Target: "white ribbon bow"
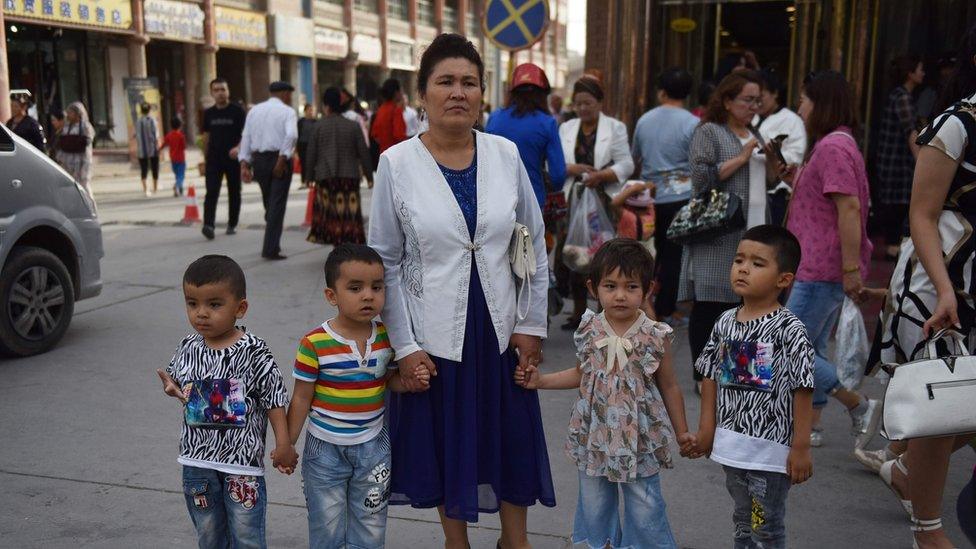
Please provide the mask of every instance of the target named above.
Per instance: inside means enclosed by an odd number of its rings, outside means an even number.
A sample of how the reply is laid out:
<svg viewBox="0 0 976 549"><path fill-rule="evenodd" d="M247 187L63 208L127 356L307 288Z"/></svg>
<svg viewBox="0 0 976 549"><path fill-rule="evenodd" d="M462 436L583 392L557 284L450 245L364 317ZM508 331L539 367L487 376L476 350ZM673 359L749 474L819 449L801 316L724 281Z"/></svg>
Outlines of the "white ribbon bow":
<svg viewBox="0 0 976 549"><path fill-rule="evenodd" d="M616 364L622 365L626 363L627 359L627 354L633 350L633 345L629 339L611 334L604 338L595 342L598 349L607 348L607 365L606 370L608 373L612 372Z"/></svg>

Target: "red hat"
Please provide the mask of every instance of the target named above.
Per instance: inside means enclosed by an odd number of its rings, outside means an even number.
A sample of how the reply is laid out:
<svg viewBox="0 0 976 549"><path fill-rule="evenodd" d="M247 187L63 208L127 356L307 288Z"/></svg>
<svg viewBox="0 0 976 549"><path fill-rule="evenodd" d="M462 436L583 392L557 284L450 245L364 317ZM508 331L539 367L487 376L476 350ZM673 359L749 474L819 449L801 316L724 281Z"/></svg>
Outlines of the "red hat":
<svg viewBox="0 0 976 549"><path fill-rule="evenodd" d="M514 70L510 88L513 89L523 85L532 85L548 91L551 88L549 82L542 68L532 63L524 63L517 66Z"/></svg>

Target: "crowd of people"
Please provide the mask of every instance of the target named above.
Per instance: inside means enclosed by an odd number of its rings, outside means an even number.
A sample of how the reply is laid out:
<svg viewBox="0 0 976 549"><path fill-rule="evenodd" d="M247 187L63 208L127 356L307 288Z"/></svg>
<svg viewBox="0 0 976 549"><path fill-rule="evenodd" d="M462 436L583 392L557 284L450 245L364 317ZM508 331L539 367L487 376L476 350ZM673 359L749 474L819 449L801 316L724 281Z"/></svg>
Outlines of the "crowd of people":
<svg viewBox="0 0 976 549"><path fill-rule="evenodd" d="M885 300L873 352L864 370L921 359L932 334L951 327L969 338L976 320L970 277L976 258L971 226L976 220L976 26L966 35L939 105L923 128L916 127L911 91L921 78L918 64L899 59L891 67L899 85L890 96L879 146L877 179L884 191L872 193L850 84L836 71L813 73L804 81L796 112L788 109L783 81L745 56L708 90L696 114L685 109L695 83L683 68L665 69L657 79L657 105L641 117L630 139L625 124L602 112L605 93L599 77L587 74L573 84L568 117L542 69L529 63L514 69L508 104L483 121L484 64L474 46L462 36L443 33L426 48L417 77L422 116L407 114L398 82L383 84L383 101L369 122L351 109L356 100L337 86L324 91L321 119L308 111L299 126L287 83L272 84L273 97L244 116L220 101L226 82L211 83L217 105L206 116L211 151L226 163L224 175L258 179L269 211L264 256L278 259L273 223L281 227L277 203L290 178L292 151L298 146L305 182L315 186L316 201L310 241L336 245L325 262L325 299L338 313L299 338L291 400L264 341L234 324L248 312L243 271L227 256L206 256L190 265L182 279L191 333L161 375L165 392L187 406L180 447L187 506L203 548L228 541L264 546L264 430L269 420L275 432L274 467L290 475L300 463L294 446L308 421L302 465L311 547L383 546L388 504L438 509L446 548L468 548L467 525L484 513L500 513L500 548L527 548L527 507L556 505L537 389L577 389L564 450L580 471L572 540L593 547L676 547L658 475L674 465L672 449L689 459L708 457L722 466L734 508L732 530L735 547L785 547L786 501L790 486L810 479L816 462L810 449L824 444L820 413L833 397L850 414L853 455L891 487L908 514L915 548L953 547L942 526L942 498L951 452L974 443L973 433L893 441L880 451L866 449L878 430L883 404L842 383L828 347L845 301ZM572 331L577 363L568 369L542 367L542 348L560 295L573 301L563 328ZM889 289L865 287L874 247L867 228L871 211L887 217L885 243L897 261ZM672 349L677 328L686 327L701 415L697 429L690 426ZM373 190L367 231L359 207L361 178ZM236 391L208 381L219 378L246 385ZM972 543L976 538L971 518L959 522ZM213 238L213 206L203 229ZM691 303L685 319L678 302Z"/></svg>

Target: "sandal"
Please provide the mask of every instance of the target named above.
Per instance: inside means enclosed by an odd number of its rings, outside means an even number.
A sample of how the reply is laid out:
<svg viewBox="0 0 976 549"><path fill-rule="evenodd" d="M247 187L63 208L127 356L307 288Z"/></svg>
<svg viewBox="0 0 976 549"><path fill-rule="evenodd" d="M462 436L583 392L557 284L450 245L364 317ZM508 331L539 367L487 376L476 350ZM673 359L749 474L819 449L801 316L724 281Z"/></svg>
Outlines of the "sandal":
<svg viewBox="0 0 976 549"><path fill-rule="evenodd" d="M910 528L913 533L926 532L939 530L943 528L942 518L934 519L923 519L921 520L913 518L912 521L912 525ZM920 547L917 540L913 539L913 549L920 549Z"/></svg>
<svg viewBox="0 0 976 549"><path fill-rule="evenodd" d="M903 495L899 493L893 483L893 467L897 467L906 477L909 473L907 469L901 462L900 457L892 460L884 462L881 466L878 474L883 481L898 498L905 512L909 515L910 519L914 521L913 506L910 499L903 499Z"/></svg>

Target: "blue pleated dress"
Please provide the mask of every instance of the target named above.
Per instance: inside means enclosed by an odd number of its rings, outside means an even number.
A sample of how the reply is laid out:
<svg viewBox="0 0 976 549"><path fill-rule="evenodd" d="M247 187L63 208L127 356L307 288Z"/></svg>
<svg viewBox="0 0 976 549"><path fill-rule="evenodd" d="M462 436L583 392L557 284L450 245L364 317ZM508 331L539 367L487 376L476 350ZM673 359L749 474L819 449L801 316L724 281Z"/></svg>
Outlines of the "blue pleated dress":
<svg viewBox="0 0 976 549"><path fill-rule="evenodd" d="M472 260L466 324L461 363L433 356L438 375L432 378L429 390L421 393L391 394L387 406L392 450L391 504L408 504L417 508L429 508L443 505L447 517L477 523L479 512L498 512L501 501L521 506L530 506L538 502L551 507L556 505L537 392L518 387L513 380L517 359L512 350L499 355L497 340L476 266ZM473 239L477 218L477 158L465 171L440 167L463 213L470 234Z"/></svg>

